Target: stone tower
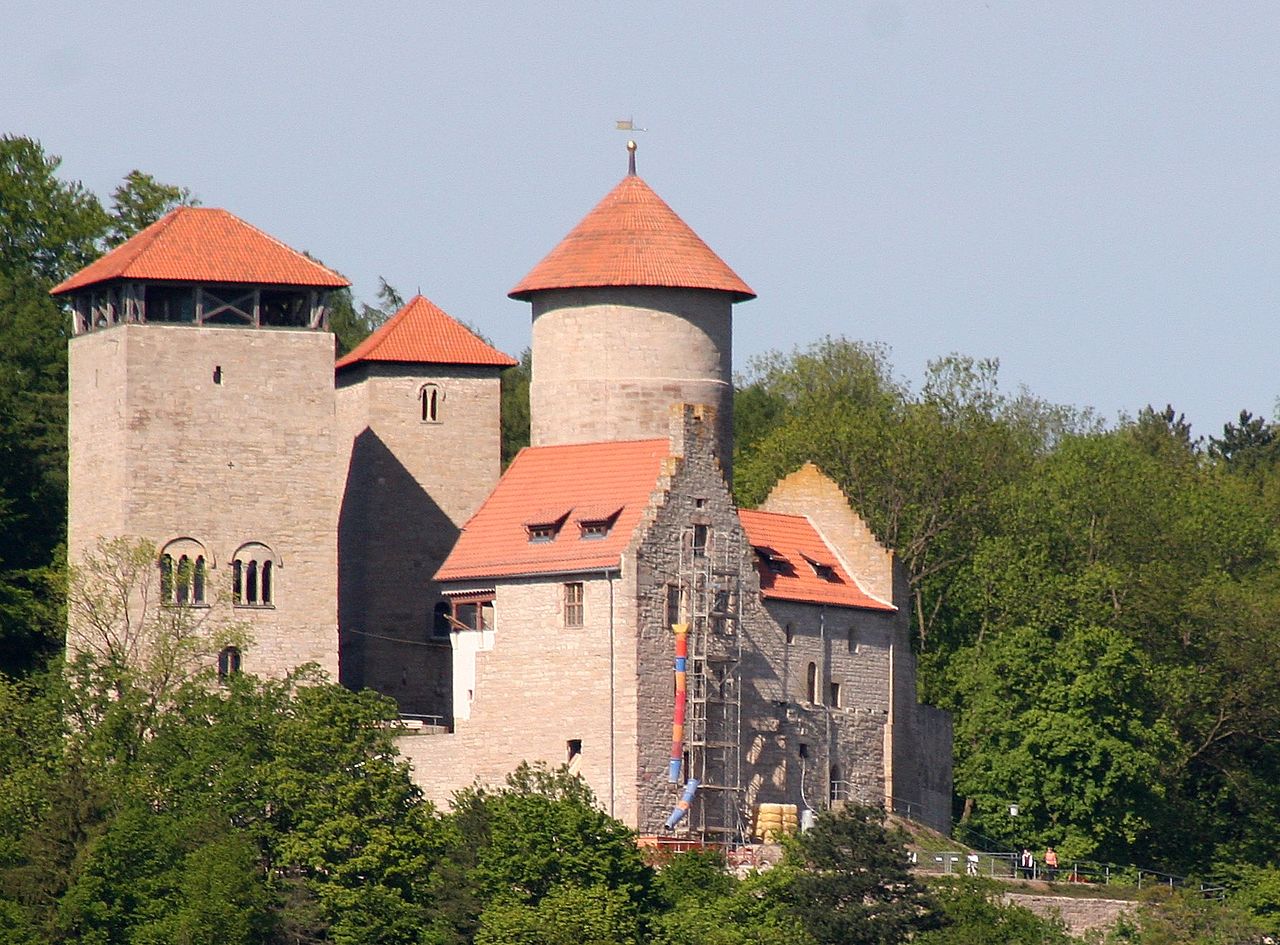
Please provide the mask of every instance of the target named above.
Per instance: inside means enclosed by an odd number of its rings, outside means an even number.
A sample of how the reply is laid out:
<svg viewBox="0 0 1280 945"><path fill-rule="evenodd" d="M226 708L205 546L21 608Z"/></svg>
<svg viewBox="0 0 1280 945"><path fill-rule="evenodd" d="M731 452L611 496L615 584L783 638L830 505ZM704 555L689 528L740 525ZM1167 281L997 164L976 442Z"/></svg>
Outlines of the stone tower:
<svg viewBox="0 0 1280 945"><path fill-rule="evenodd" d="M326 297L348 281L221 209L182 206L53 289L73 309L73 336L69 343L69 559L73 564L101 537L142 537L159 545L158 573L185 560L193 582L157 582L176 601L204 604L227 600L253 640L240 664L247 671L273 676L310 661L337 677L336 518L339 495L334 430L333 337L327 330Z"/></svg>
<svg viewBox="0 0 1280 945"><path fill-rule="evenodd" d="M754 298L752 291L634 171L634 146L630 172L508 295L532 302L531 444L539 446L667 436L670 406L679 403L711 404L717 411L717 455L727 476L732 456L732 304Z"/></svg>
<svg viewBox="0 0 1280 945"><path fill-rule="evenodd" d="M434 578L464 524L496 484L500 470L500 371L518 362L495 349L419 294L355 349L336 363L336 386L345 475L338 525L338 605L341 645L341 682L351 688L372 688L397 699L402 713L450 718L452 707L450 626Z"/></svg>

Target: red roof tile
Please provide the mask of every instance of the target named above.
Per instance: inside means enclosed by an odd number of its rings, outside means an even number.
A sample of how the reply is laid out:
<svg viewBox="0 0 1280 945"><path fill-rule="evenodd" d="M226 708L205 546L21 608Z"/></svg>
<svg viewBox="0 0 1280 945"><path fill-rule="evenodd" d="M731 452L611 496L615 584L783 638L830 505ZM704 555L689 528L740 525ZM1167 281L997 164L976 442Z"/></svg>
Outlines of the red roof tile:
<svg viewBox="0 0 1280 945"><path fill-rule="evenodd" d="M340 369L359 362L376 361L384 362L513 366L518 362L490 345L420 294L416 295L372 334L335 364Z"/></svg>
<svg viewBox="0 0 1280 945"><path fill-rule="evenodd" d="M774 559L772 568L766 561L757 561L762 595L768 598L892 612L896 607L867 595L845 571L835 555L809 520L805 517L755 510L740 510L739 516L750 543L764 555ZM810 562L830 567L831 578L820 577Z"/></svg>
<svg viewBox="0 0 1280 945"><path fill-rule="evenodd" d="M513 298L526 299L534 292L546 289L613 286L646 286L708 289L731 293L739 301L755 298L755 294L640 177L628 175L508 294Z"/></svg>
<svg viewBox="0 0 1280 945"><path fill-rule="evenodd" d="M436 576L441 581L508 576L578 572L617 567L656 485L670 445L666 439L525 448L519 453L486 501L464 527L458 541ZM590 515L602 508L621 509L606 537L581 538L576 510L587 510ZM549 511L553 514L571 513L552 541L531 541L525 524Z"/></svg>
<svg viewBox="0 0 1280 945"><path fill-rule="evenodd" d="M350 285L344 278L223 209L180 206L52 289L55 295L114 279L273 284L335 288Z"/></svg>

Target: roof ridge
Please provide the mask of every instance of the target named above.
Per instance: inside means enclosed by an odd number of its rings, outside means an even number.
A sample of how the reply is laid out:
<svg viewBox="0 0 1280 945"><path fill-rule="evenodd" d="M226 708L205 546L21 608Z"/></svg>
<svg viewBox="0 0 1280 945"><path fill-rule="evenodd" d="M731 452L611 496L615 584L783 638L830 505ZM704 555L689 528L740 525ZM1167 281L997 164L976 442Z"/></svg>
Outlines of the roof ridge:
<svg viewBox="0 0 1280 945"><path fill-rule="evenodd" d="M401 305L399 309L354 348L335 362L335 371L361 362L374 361L403 363L480 365L502 368L514 366L519 362L493 346L472 329L452 316L419 292Z"/></svg>

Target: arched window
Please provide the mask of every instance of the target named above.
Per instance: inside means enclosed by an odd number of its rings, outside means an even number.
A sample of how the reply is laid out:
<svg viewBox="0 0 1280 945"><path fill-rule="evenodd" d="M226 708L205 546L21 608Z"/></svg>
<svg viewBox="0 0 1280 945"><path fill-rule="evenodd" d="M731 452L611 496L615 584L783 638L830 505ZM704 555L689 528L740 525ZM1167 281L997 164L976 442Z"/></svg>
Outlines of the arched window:
<svg viewBox="0 0 1280 945"><path fill-rule="evenodd" d="M437 384L425 384L420 388L419 395L422 422L440 422L440 410L444 397L443 393Z"/></svg>
<svg viewBox="0 0 1280 945"><path fill-rule="evenodd" d="M174 587L174 562L172 556L166 553L161 556L160 563L161 585L161 600L167 603L173 601Z"/></svg>
<svg viewBox="0 0 1280 945"><path fill-rule="evenodd" d="M816 663L810 662L807 668L807 687L806 694L808 703L816 703L817 687L817 670Z"/></svg>
<svg viewBox="0 0 1280 945"><path fill-rule="evenodd" d="M241 671L241 653L238 647L232 646L227 646L220 651L218 658L218 678L224 682L227 678Z"/></svg>
<svg viewBox="0 0 1280 945"><path fill-rule="evenodd" d="M206 606L207 569L215 564L205 547L200 541L190 537L178 537L170 540L162 546L159 561L161 584L161 602L168 606Z"/></svg>
<svg viewBox="0 0 1280 945"><path fill-rule="evenodd" d="M271 549L262 542L246 542L234 553L232 561L232 588L234 604L245 607L271 607L275 605L277 577L280 561Z"/></svg>
<svg viewBox="0 0 1280 945"><path fill-rule="evenodd" d="M192 577L192 604L201 605L205 603L205 591L206 565L204 556L197 556Z"/></svg>
<svg viewBox="0 0 1280 945"><path fill-rule="evenodd" d="M176 595L173 601L178 604L186 604L190 602L191 579L191 562L188 556L183 555L178 559L176 575Z"/></svg>

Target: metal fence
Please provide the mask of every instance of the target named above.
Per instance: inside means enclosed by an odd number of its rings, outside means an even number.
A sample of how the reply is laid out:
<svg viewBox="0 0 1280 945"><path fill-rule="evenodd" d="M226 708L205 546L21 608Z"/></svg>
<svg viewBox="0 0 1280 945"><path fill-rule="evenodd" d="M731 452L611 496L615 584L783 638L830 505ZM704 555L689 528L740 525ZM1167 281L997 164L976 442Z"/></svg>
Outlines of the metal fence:
<svg viewBox="0 0 1280 945"><path fill-rule="evenodd" d="M916 853L912 866L921 872L945 875L967 875L1009 880L1016 879L1101 885L1113 885L1139 889L1160 886L1172 888L1190 888L1210 898L1222 898L1224 887L1207 885L1191 878L1138 867L1082 860L1062 861L1057 868L1050 868L1038 860L1028 867L1020 865L1020 854L1016 852L976 852L964 850Z"/></svg>

